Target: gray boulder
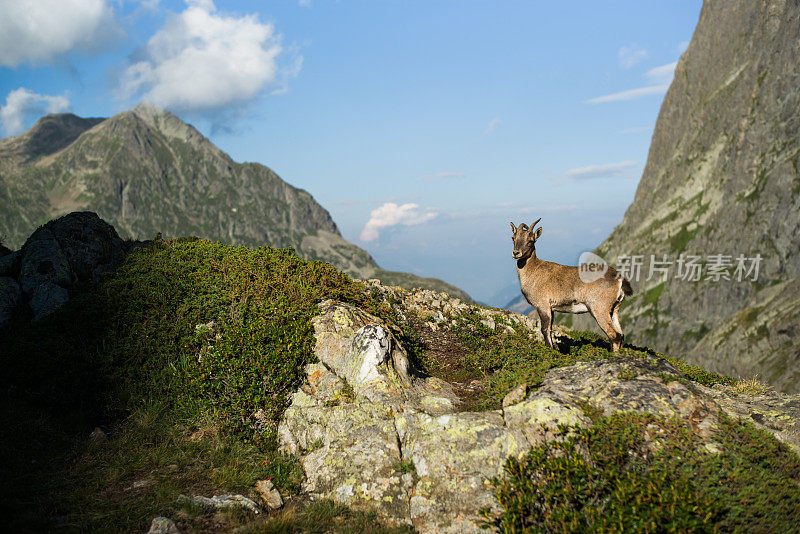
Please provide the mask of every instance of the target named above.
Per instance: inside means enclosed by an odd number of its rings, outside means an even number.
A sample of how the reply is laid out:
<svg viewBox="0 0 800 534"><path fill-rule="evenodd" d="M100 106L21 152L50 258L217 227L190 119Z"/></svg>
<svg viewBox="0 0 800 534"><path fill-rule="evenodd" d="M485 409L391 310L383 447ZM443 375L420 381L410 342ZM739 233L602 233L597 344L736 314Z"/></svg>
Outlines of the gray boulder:
<svg viewBox="0 0 800 534"><path fill-rule="evenodd" d="M150 528L147 534L179 534L179 531L176 525L171 519L164 517L157 517L152 520Z"/></svg>
<svg viewBox="0 0 800 534"><path fill-rule="evenodd" d="M122 260L124 253L124 244L112 226L100 219L97 214L89 212L74 212L52 221L37 229L28 239L20 251L11 259L3 258L0 268L11 272L19 265L18 282L22 289L30 298L30 306L36 320L50 314L68 300L68 290L78 283L99 281L105 273L112 271Z"/></svg>
<svg viewBox="0 0 800 534"><path fill-rule="evenodd" d="M33 320L37 321L51 314L63 306L69 299L69 294L68 290L55 283L48 281L34 287L30 295L29 305L34 315Z"/></svg>
<svg viewBox="0 0 800 534"><path fill-rule="evenodd" d="M29 291L28 285L37 281L52 281L66 287L76 282L98 281L98 275L108 268L115 266L122 260L124 249L124 244L113 227L93 212L74 212L49 222L36 230L28 239L22 249L22 269L20 275L20 282L25 291Z"/></svg>
<svg viewBox="0 0 800 534"><path fill-rule="evenodd" d="M262 501L271 509L278 509L282 507L284 503L283 499L277 487L276 489L271 481L267 479L265 480L260 480L256 482L255 487L256 492L260 495Z"/></svg>
<svg viewBox="0 0 800 534"><path fill-rule="evenodd" d="M62 251L60 244L53 233L45 226L35 231L28 240L21 251L22 253L20 272L18 281L24 292L29 294L37 287L46 283L52 283L64 287L71 287L76 280L66 256Z"/></svg>

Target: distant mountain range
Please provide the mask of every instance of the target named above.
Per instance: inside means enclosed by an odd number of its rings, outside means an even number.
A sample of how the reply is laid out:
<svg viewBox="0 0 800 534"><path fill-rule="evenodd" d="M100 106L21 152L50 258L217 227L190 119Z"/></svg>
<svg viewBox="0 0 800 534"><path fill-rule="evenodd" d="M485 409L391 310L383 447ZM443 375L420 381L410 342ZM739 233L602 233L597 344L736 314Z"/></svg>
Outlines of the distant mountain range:
<svg viewBox="0 0 800 534"><path fill-rule="evenodd" d="M733 0L704 3L692 41L677 65L673 82L665 97L654 132L647 162L633 202L621 223L596 252L615 265L638 257L643 264L638 280L632 280L637 295L622 305L622 324L628 338L640 344L687 356L687 360L728 375L749 377L755 374L784 391L800 392L800 61L800 10L797 2L754 2L750 0ZM575 327L593 327L591 318L573 315ZM700 269L700 278L694 281L687 262L693 258ZM665 271L650 272L651 255ZM518 310L525 302L515 298L507 307ZM741 255L744 271L737 273Z"/></svg>
<svg viewBox="0 0 800 534"><path fill-rule="evenodd" d="M237 245L291 247L303 258L327 261L356 278L380 278L383 283L440 290L469 301L469 296L457 287L436 279L382 270L367 252L343 239L329 213L307 192L289 185L266 166L256 163L237 163L192 127L168 112L149 104L141 104L109 118L81 118L68 113L44 116L30 130L18 136L0 140L0 234L5 245L17 249L34 229L52 219L75 210L92 210L116 227L122 237L148 239L160 232L167 236L195 236Z"/></svg>

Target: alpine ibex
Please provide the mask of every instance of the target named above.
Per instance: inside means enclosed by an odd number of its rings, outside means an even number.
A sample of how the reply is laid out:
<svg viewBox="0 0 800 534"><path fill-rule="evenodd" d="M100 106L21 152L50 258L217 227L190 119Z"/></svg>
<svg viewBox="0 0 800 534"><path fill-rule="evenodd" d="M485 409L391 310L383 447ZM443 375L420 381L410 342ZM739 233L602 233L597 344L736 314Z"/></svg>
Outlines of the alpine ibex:
<svg viewBox="0 0 800 534"><path fill-rule="evenodd" d="M514 247L512 255L517 262L517 271L522 292L528 302L536 309L540 319L542 332L546 345L552 348L551 328L553 311L572 313L590 313L611 341L612 350L616 352L622 345L624 336L619 321L619 306L624 297L634 294L629 281L618 274L616 270L608 265L605 272L592 273L582 277L578 267L562 265L536 258L535 242L541 236L542 228L534 229L540 218L529 227L522 223L518 228L511 222Z"/></svg>

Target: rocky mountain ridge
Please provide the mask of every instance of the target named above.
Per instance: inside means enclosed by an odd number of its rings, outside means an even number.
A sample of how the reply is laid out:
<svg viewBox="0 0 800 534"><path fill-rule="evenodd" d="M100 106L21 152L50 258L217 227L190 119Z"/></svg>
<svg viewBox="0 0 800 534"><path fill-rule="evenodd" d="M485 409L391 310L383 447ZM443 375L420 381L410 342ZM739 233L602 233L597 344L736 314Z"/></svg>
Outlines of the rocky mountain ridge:
<svg viewBox="0 0 800 534"><path fill-rule="evenodd" d="M112 224L123 238L150 239L160 232L169 236L196 236L238 245L283 247L292 246L303 258L327 261L356 278L373 277L450 291L463 298L469 298L462 290L439 280L383 271L366 251L344 240L330 214L305 191L289 185L268 168L258 163L237 163L192 127L168 112L146 103L111 117L83 119L69 113L44 116L30 130L18 136L0 140L0 235L8 247L18 248L33 230L51 219L73 211L91 210Z"/></svg>

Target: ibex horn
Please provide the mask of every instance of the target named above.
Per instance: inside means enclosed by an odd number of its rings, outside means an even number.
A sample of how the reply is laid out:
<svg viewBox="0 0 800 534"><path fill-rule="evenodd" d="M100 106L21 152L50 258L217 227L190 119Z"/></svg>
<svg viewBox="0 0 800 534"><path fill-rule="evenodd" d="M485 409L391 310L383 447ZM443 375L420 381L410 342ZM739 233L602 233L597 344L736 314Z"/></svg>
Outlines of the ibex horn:
<svg viewBox="0 0 800 534"><path fill-rule="evenodd" d="M538 224L540 220L541 222L541 218L538 218L531 226L530 224L530 229L533 230L537 224Z"/></svg>

